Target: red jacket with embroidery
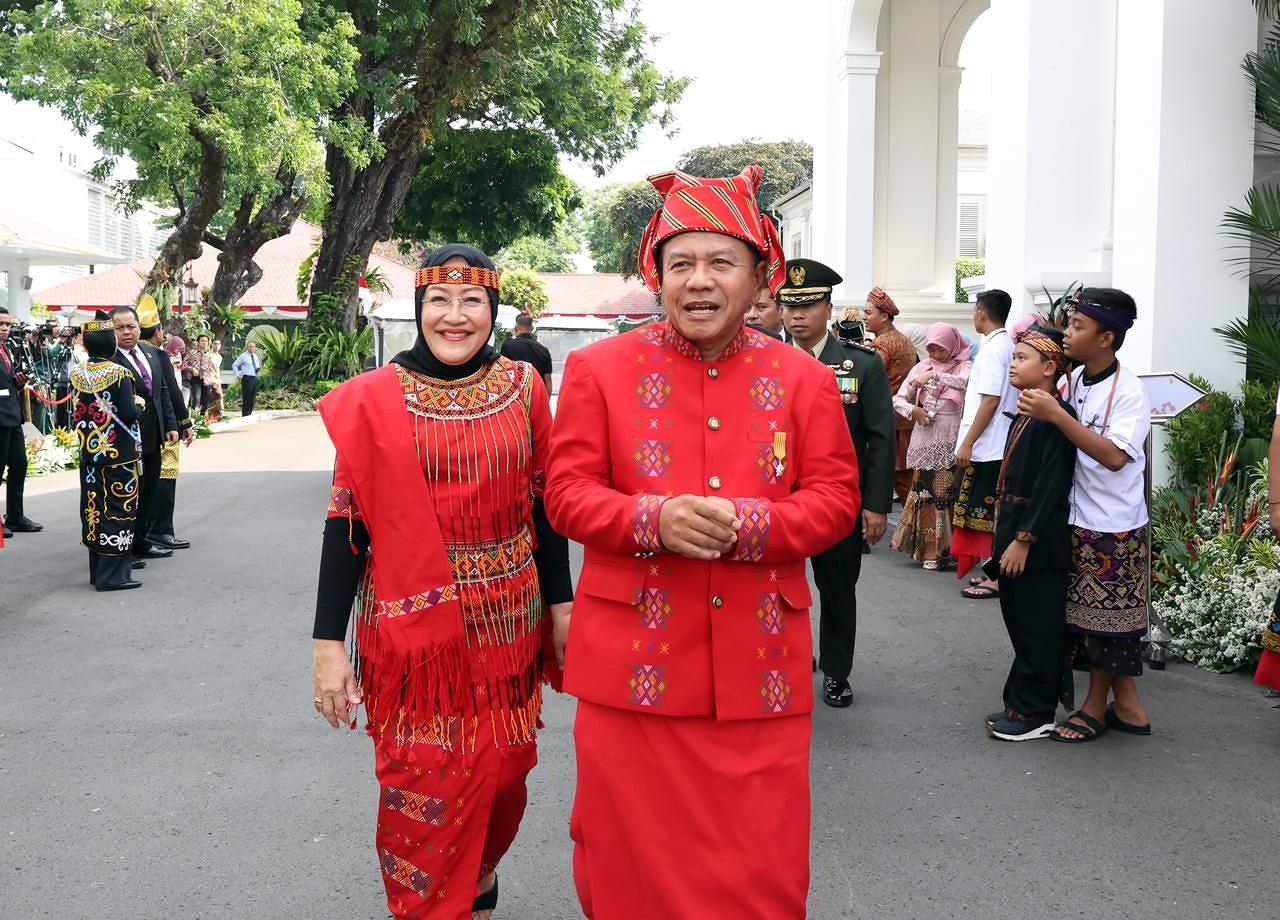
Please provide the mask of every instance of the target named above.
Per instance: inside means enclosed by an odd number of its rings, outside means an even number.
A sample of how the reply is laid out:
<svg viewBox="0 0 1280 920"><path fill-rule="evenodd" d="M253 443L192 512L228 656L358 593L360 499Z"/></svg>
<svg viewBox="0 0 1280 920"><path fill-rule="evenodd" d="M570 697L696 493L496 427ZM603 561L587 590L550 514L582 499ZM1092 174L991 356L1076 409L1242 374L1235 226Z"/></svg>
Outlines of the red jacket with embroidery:
<svg viewBox="0 0 1280 920"><path fill-rule="evenodd" d="M546 493L546 508L554 528L586 546L566 658L565 690L597 704L673 716L714 716L721 720L764 718L809 712L812 707L810 597L804 561L851 533L860 509L857 463L832 373L804 351L746 328L716 362L703 362L694 347L663 322L574 351L569 357L553 427ZM731 498L743 523L734 557L711 561L689 559L663 550L658 533L658 514L665 498L688 493Z"/></svg>

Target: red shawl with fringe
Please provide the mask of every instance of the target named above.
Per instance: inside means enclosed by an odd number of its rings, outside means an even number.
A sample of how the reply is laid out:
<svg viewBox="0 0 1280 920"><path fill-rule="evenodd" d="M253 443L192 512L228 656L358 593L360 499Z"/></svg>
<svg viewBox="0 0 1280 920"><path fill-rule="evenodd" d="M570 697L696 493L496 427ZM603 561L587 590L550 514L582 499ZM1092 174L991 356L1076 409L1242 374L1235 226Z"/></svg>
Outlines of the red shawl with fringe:
<svg viewBox="0 0 1280 920"><path fill-rule="evenodd" d="M526 366L501 359L472 378L448 384L389 367L354 378L321 400L320 412L337 451L335 491L346 494L347 516L362 519L370 536L369 562L356 612L358 667L371 734L399 748L424 743L455 754L473 750L478 718L489 718L499 748L532 742L541 701L542 664L538 653L549 633L533 562L529 510L539 485L544 439L536 435L549 424L546 398ZM501 521L495 529L477 530L477 512L484 521ZM460 544L458 532L442 533L442 523L466 534ZM440 479L428 481L424 470L432 470Z"/></svg>

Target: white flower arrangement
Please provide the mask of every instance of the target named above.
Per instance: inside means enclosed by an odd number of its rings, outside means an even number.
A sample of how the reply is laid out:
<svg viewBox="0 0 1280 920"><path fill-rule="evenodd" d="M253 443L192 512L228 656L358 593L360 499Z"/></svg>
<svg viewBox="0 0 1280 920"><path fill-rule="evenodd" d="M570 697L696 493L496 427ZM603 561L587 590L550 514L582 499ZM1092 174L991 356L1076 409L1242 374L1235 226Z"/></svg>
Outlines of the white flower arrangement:
<svg viewBox="0 0 1280 920"><path fill-rule="evenodd" d="M1259 656L1259 638L1270 619L1274 600L1280 590L1280 552L1264 514L1242 534L1237 528L1224 528L1225 507L1200 507L1195 523L1197 534L1195 556L1176 565L1176 578L1153 598L1153 607L1173 637L1169 647L1172 653L1199 666L1220 673L1252 665Z"/></svg>
<svg viewBox="0 0 1280 920"><path fill-rule="evenodd" d="M79 458L78 450L62 443L56 437L45 437L39 444L31 458L29 472L35 476L77 467Z"/></svg>

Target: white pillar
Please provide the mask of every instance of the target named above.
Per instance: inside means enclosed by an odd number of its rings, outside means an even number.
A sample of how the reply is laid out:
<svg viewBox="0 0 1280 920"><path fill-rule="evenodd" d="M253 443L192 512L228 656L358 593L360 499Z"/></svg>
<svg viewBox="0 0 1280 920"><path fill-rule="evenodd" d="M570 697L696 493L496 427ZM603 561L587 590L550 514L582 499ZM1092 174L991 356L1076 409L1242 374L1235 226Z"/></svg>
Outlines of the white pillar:
<svg viewBox="0 0 1280 920"><path fill-rule="evenodd" d="M889 290L900 305L920 301L941 301L937 268L940 256L937 251L939 208L954 214L955 202L940 202L940 91L939 56L941 21L938 0L906 2L898 0L886 7L887 33L884 38L886 54L884 73L887 118L881 118L881 179L883 194L876 216L880 245L875 282ZM956 152L952 150L949 158L954 171ZM954 176L949 184L954 194Z"/></svg>
<svg viewBox="0 0 1280 920"><path fill-rule="evenodd" d="M814 258L831 264L844 277L844 284L834 292L837 299L861 300L872 285L873 219L875 176L874 138L876 113L876 81L882 55L876 51L849 51L842 56L837 76L837 97L840 107L833 147L835 153L823 175L827 187L815 183L814 204L816 223L825 229L825 238L815 238Z"/></svg>
<svg viewBox="0 0 1280 920"><path fill-rule="evenodd" d="M993 69L989 145L990 192L988 202L987 285L1008 290L1018 313L1028 308L1045 272L1088 276L1105 270L1104 244L1111 232L1116 0L991 0L992 47L1000 52Z"/></svg>
<svg viewBox="0 0 1280 920"><path fill-rule="evenodd" d="M938 68L938 148L936 181L937 189L935 238L935 286L941 290L941 301L950 302L954 300L957 235L959 132L959 92L964 68L943 66Z"/></svg>
<svg viewBox="0 0 1280 920"><path fill-rule="evenodd" d="M1248 314L1248 283L1226 260L1230 254L1220 226L1224 211L1241 202L1253 179L1253 122L1249 87L1240 66L1245 54L1257 47L1257 17L1250 3L1202 3L1195 0L1121 0L1118 27L1114 283L1136 299L1140 319L1128 336L1120 357L1136 370L1195 372L1224 387L1234 387L1245 371L1211 330Z"/></svg>

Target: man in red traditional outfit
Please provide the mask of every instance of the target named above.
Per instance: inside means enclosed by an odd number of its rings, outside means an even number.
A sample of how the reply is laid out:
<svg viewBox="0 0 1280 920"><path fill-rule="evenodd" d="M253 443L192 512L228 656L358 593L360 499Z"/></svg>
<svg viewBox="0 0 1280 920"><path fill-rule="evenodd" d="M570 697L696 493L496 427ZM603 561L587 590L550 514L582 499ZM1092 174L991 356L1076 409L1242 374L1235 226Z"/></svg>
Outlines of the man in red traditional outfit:
<svg viewBox="0 0 1280 920"><path fill-rule="evenodd" d="M860 509L857 463L831 371L803 352L743 326L743 317L762 285L775 292L784 280L784 255L774 227L754 202L762 171L754 164L732 179L704 179L676 172L650 178L665 200L640 242L640 269L646 283L661 296L667 320L578 350L569 356L552 437L545 502L554 528L585 545L585 559L566 656L566 689L580 698L575 731L579 780L571 823L575 878L583 911L592 920L711 917L780 920L804 917L809 873L809 750L812 704L810 597L804 562L852 531Z"/></svg>

